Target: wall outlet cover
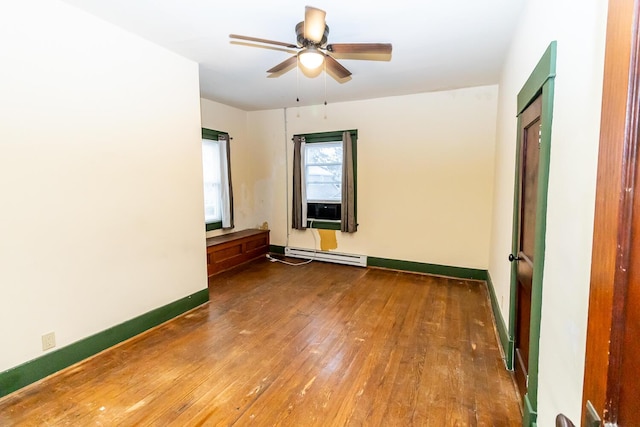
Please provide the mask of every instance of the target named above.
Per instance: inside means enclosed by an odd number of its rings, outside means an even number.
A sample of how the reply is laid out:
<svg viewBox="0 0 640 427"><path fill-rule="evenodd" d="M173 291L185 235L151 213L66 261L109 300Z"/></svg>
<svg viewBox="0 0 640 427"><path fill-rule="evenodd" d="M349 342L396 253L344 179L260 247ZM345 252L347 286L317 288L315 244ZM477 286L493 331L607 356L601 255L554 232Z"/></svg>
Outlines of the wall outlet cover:
<svg viewBox="0 0 640 427"><path fill-rule="evenodd" d="M55 347L56 343L55 342L55 334L53 331L42 336L42 350L45 351Z"/></svg>

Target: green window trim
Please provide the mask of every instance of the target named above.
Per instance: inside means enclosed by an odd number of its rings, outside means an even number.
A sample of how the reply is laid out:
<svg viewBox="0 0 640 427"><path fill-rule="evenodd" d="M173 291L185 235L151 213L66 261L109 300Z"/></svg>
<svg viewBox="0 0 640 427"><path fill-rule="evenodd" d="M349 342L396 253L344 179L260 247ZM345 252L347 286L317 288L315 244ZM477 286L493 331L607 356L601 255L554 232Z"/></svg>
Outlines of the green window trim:
<svg viewBox="0 0 640 427"><path fill-rule="evenodd" d="M354 195L355 217L357 223L357 213L358 209L357 196L357 137L358 133L357 130L351 129L353 130L346 130L323 132L318 133L300 134L294 136L305 137L305 143L317 143L341 141L343 132L349 132L352 140L353 159L354 181ZM307 221L307 228L320 229L337 230L341 229L341 222L325 221Z"/></svg>
<svg viewBox="0 0 640 427"><path fill-rule="evenodd" d="M352 142L357 140L357 130L341 130L339 131L335 131L315 133L304 134L294 135L297 136L304 137L306 143L313 143L326 142L341 141L343 132L348 132L351 134Z"/></svg>
<svg viewBox="0 0 640 427"><path fill-rule="evenodd" d="M226 135L229 133L206 128L201 128L202 132L202 139L218 141L220 135ZM222 221L214 221L216 222L205 223L205 228L206 232L215 230L222 229Z"/></svg>
<svg viewBox="0 0 640 427"><path fill-rule="evenodd" d="M214 140L216 141L219 139L219 135L226 135L229 133L205 128L202 128L202 139Z"/></svg>
<svg viewBox="0 0 640 427"><path fill-rule="evenodd" d="M341 224L340 222L332 221L322 221L314 220L312 221L307 221L307 228L318 229L338 230L338 232L341 228Z"/></svg>
<svg viewBox="0 0 640 427"><path fill-rule="evenodd" d="M215 230L222 229L222 221L215 221L217 222L206 223L205 226L206 231L211 231Z"/></svg>

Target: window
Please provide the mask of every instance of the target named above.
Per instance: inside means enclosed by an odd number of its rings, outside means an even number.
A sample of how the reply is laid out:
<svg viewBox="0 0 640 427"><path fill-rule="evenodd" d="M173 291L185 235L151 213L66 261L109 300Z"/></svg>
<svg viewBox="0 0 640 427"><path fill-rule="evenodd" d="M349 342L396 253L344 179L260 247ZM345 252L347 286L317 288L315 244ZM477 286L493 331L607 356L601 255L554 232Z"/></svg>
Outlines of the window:
<svg viewBox="0 0 640 427"><path fill-rule="evenodd" d="M229 134L208 129L202 129L202 152L205 220L207 231L223 228L233 228L233 214L231 181L229 159Z"/></svg>
<svg viewBox="0 0 640 427"><path fill-rule="evenodd" d="M318 133L294 136L294 142L298 138L300 154L294 162L295 166L299 164L301 168L294 167L294 204L300 208L298 213L294 207L294 214L297 218L293 228L303 228L307 227L342 230L343 213L346 215L350 211L342 212L349 207L343 203L343 188L345 182L351 183L352 192L346 192L351 207L350 223L355 223L355 182L356 148L357 130L346 131L351 140L349 153L344 152L344 131ZM351 159L351 167L345 168L343 163L345 158ZM300 188L299 196L295 195L295 189L298 184ZM346 170L352 173L350 177L343 176ZM299 171L299 184L296 181L296 171ZM356 231L354 226L349 232Z"/></svg>
<svg viewBox="0 0 640 427"><path fill-rule="evenodd" d="M205 224L221 223L215 228L222 228L222 216L221 181L219 142L206 139L202 139L202 146L203 171L204 189Z"/></svg>
<svg viewBox="0 0 640 427"><path fill-rule="evenodd" d="M341 199L342 173L342 160L343 154L342 141L329 142L305 145L305 177L307 202L327 202L340 203Z"/></svg>

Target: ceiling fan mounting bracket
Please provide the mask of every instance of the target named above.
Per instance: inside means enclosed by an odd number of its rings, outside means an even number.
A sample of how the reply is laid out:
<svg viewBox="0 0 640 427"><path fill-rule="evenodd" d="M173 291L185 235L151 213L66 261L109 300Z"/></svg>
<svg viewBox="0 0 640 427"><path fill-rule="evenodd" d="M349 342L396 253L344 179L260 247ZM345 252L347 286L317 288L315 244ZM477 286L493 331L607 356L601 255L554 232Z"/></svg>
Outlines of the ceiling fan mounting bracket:
<svg viewBox="0 0 640 427"><path fill-rule="evenodd" d="M298 45L305 48L312 46L319 48L323 46L327 43L329 31L329 26L325 24L325 29L321 40L317 43L314 42L305 38L304 33L304 20L296 25L295 29L297 40Z"/></svg>

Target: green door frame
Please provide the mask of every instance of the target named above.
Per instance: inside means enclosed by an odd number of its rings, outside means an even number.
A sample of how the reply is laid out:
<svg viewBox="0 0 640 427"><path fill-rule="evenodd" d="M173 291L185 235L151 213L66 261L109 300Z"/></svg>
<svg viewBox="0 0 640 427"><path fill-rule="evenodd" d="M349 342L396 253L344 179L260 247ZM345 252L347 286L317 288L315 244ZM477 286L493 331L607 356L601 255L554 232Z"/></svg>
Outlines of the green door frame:
<svg viewBox="0 0 640 427"><path fill-rule="evenodd" d="M557 41L552 41L517 96L518 126L516 157L516 167L514 183L514 199L512 241L512 254L518 254L520 206L519 172L521 167L521 134L520 129L522 112L540 95L542 96L541 135L536 213L534 258L531 303L530 342L527 391L523 404L523 426L535 425L537 417L538 368L543 276L545 246L547 199L548 189L554 90L554 81L556 73ZM514 351L516 316L517 264L511 263L511 276L509 328L509 348L507 364L510 370L514 368Z"/></svg>

